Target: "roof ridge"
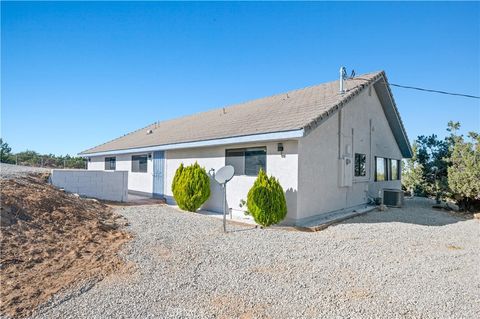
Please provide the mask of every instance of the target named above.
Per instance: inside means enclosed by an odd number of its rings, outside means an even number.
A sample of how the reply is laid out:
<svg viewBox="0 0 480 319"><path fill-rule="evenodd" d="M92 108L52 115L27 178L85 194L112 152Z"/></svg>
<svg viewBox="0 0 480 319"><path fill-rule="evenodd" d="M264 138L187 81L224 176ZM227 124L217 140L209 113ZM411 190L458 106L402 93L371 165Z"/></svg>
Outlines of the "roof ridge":
<svg viewBox="0 0 480 319"><path fill-rule="evenodd" d="M227 114L229 110L245 108L247 110L255 106L258 110L269 105L275 108L289 102L286 102L290 96L295 98L291 100L295 103L295 99L302 99L302 95L316 94L316 90L322 90L323 86L326 95L322 97L315 97L315 100L311 101L315 105L321 104L321 100L325 103L330 105L328 110L317 116L312 120L307 119L308 123L298 123L308 128L313 126L327 114L328 115L332 113L343 103L355 95L358 90L358 86L364 87L366 83L352 84L355 86L343 97L339 97L339 93L335 93L335 82L340 81L338 80L314 84L288 91L232 104L226 105L195 113L160 121L156 121L141 128L127 133L121 136L80 152L82 154L93 152L97 149L131 135L152 127L157 124L158 127L175 125L199 117L209 116L213 118L216 112L219 112L220 116L223 108ZM370 80L366 79L368 83L382 75L385 71L377 71L375 72L365 73L351 79L347 79L346 82L362 80L362 77L370 77ZM159 137L153 133L151 140L156 141ZM335 97L335 100L324 99L328 97ZM278 99L284 97L283 102ZM336 100L341 99L340 103ZM312 116L316 116L313 112ZM298 128L303 127L299 125Z"/></svg>
<svg viewBox="0 0 480 319"><path fill-rule="evenodd" d="M363 74L357 77L350 78L347 80L363 80L366 82L356 86L349 91L347 89L346 93L342 99L333 105L326 111L321 114L312 120L303 127L306 132L307 133L315 128L341 108L347 103L354 97L361 93L365 88L379 80L382 76L385 77L385 72L382 70L380 71ZM361 78L361 76L371 75L376 74L370 79Z"/></svg>
<svg viewBox="0 0 480 319"><path fill-rule="evenodd" d="M304 90L309 88L313 88L321 86L327 86L327 85L338 81L337 79L332 81L319 83L292 90L286 92L273 94L268 96L246 100L237 103L224 105L225 106L215 107L208 110L201 111L185 115L161 121L159 121L159 125L163 122L179 120L182 119L217 111L221 111L223 109L227 110L231 108L236 107L242 106L248 103L252 103L261 100L277 97L288 94ZM351 78L353 80L358 79L362 76L366 76L372 74L384 72L385 71L378 71L372 72L362 74L357 77Z"/></svg>
<svg viewBox="0 0 480 319"><path fill-rule="evenodd" d="M253 99L233 104L230 104L223 106L223 108L228 108L238 106L240 106L248 103L270 98L279 97L287 94L301 91L306 89L318 87L322 86L326 86L329 84L339 81L338 79L332 81L324 82L310 85L296 89L290 90L286 92L278 93L271 95ZM362 74L348 79L349 80L361 79L361 76L365 76L385 72L382 70L378 71L372 72ZM222 108L222 107L219 108L216 108L209 111L218 110ZM197 113L194 114L196 114L203 113L201 112Z"/></svg>
<svg viewBox="0 0 480 319"><path fill-rule="evenodd" d="M155 121L157 122L154 122L136 130L129 132L118 137L107 141L98 145L85 150L81 152L79 154L87 152L93 149L109 143L112 142L113 142L124 137L135 133L148 128L159 122L160 121Z"/></svg>

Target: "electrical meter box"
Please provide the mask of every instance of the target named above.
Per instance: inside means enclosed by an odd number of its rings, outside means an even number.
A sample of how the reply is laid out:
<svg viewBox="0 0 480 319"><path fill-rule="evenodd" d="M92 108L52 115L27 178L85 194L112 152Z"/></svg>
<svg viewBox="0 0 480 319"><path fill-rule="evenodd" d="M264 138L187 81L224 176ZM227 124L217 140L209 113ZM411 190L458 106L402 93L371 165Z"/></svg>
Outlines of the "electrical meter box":
<svg viewBox="0 0 480 319"><path fill-rule="evenodd" d="M342 187L348 187L352 186L353 180L353 161L351 157L345 157L340 159L339 160L339 186Z"/></svg>

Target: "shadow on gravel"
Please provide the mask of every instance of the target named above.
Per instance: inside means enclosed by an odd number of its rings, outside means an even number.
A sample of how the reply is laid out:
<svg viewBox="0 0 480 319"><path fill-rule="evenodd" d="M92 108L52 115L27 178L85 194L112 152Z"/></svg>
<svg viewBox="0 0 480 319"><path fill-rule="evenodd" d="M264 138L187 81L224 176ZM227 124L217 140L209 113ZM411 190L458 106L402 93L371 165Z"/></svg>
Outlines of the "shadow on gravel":
<svg viewBox="0 0 480 319"><path fill-rule="evenodd" d="M255 227L254 225L253 227L247 228L232 229L228 229L227 227L227 233L234 233L238 232L251 231L257 229L256 225Z"/></svg>
<svg viewBox="0 0 480 319"><path fill-rule="evenodd" d="M425 226L443 226L467 220L468 219L462 216L457 216L449 212L431 208L435 201L425 198L411 198L405 199L404 207L400 208L389 208L385 211L374 211L362 216L357 217L344 221L343 223L353 224L364 223L389 223L394 222L414 224Z"/></svg>

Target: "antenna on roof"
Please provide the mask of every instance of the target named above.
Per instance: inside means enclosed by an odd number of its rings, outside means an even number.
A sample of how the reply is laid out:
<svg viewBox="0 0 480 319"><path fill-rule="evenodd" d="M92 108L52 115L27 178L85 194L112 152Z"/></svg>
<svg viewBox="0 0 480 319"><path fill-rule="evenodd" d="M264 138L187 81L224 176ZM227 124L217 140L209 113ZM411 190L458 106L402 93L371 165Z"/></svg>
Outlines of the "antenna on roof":
<svg viewBox="0 0 480 319"><path fill-rule="evenodd" d="M345 93L344 82L345 80L354 78L356 74L355 72L356 71L352 69L350 76L347 76L347 72L346 68L342 66L339 71L340 75L339 84L340 84L339 91L341 94Z"/></svg>
<svg viewBox="0 0 480 319"><path fill-rule="evenodd" d="M339 91L341 94L345 93L344 84L344 80L348 79L347 78L347 73L346 68L342 66L339 71L340 78L339 79L339 85L340 83Z"/></svg>

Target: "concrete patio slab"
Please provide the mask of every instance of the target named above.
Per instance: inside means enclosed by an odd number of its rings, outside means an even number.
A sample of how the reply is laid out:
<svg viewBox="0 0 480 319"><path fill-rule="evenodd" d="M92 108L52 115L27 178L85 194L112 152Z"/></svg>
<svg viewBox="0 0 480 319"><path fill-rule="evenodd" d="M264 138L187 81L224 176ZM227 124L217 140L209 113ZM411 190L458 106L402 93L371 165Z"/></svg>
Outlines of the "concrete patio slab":
<svg viewBox="0 0 480 319"><path fill-rule="evenodd" d="M297 229L309 231L319 231L324 229L332 225L357 216L363 215L374 210L377 207L368 205L363 207L345 211L334 212L318 216L317 218L308 221L300 224L296 226Z"/></svg>

